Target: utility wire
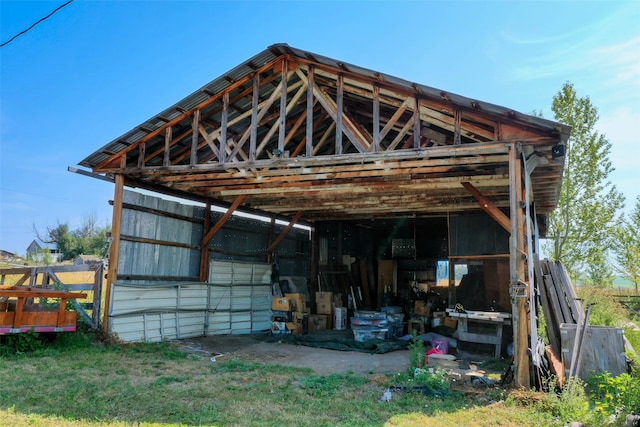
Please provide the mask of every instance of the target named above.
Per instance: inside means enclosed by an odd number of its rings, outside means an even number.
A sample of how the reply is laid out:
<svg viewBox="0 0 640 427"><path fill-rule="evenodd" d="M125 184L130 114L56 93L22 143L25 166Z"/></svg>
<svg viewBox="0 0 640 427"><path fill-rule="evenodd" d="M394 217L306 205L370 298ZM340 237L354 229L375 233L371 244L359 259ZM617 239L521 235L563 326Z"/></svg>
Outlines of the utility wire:
<svg viewBox="0 0 640 427"><path fill-rule="evenodd" d="M1 44L0 43L0 48L10 43L20 36L26 33L40 23L44 21L53 15L58 11L75 0L68 0L67 2L59 6L46 16L40 19L24 30L18 33L12 37L7 41Z"/></svg>

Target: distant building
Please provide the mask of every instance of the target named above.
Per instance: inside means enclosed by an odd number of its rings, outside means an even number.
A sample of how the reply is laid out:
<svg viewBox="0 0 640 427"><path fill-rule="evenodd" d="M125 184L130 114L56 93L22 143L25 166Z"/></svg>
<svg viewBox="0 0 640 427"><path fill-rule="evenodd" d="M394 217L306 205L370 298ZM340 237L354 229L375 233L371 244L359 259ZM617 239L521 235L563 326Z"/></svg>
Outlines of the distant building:
<svg viewBox="0 0 640 427"><path fill-rule="evenodd" d="M62 255L55 244L51 244L39 243L34 239L27 248L26 252L27 258L32 260L36 262L43 262L45 257L45 251L49 251L51 262L54 263L60 262L62 259Z"/></svg>
<svg viewBox="0 0 640 427"><path fill-rule="evenodd" d="M8 262L12 261L17 258L17 255L13 253L4 250L0 250L0 261L4 262Z"/></svg>

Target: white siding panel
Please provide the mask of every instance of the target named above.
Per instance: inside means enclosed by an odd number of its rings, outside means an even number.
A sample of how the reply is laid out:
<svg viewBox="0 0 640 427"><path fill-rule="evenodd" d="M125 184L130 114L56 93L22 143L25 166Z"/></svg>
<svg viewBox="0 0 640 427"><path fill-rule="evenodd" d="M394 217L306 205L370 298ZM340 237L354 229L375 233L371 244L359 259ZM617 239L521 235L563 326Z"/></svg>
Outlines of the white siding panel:
<svg viewBox="0 0 640 427"><path fill-rule="evenodd" d="M164 285L144 285L134 286L114 285L111 293L112 299L109 316L111 332L115 333L123 342L136 341L146 341L155 342L170 339L176 339L208 335L227 334L245 334L269 330L271 326L271 289L270 285L271 269L270 264L258 264L242 262L213 261L212 266L217 270L210 275L215 284L199 283L175 283Z"/></svg>

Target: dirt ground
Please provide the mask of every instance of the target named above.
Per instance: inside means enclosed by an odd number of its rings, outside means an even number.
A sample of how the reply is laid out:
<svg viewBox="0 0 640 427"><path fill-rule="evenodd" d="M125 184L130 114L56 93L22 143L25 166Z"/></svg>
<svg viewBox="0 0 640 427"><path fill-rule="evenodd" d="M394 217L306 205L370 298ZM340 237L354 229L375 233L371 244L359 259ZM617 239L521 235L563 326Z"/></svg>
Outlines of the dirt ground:
<svg viewBox="0 0 640 427"><path fill-rule="evenodd" d="M409 363L409 350L398 350L382 354L370 354L361 352L332 350L285 343L278 341L265 340L263 336L257 335L218 335L180 340L178 343L184 350L221 361L232 357L240 360L280 365L311 368L319 375L352 372L358 374L367 374L374 373L393 374L406 371Z"/></svg>

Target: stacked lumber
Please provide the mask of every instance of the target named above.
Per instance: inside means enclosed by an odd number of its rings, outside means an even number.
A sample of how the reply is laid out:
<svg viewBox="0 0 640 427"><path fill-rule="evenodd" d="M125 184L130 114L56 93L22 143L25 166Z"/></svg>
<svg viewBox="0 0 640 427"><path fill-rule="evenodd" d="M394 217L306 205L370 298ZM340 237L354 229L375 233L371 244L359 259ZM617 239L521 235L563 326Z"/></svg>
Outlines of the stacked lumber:
<svg viewBox="0 0 640 427"><path fill-rule="evenodd" d="M545 259L541 261L536 259L536 279L540 295L540 299L546 323L546 327L550 345L555 357L561 356L561 345L560 324L581 324L584 320L584 314L582 304L578 299L573 285L566 269L560 262Z"/></svg>

